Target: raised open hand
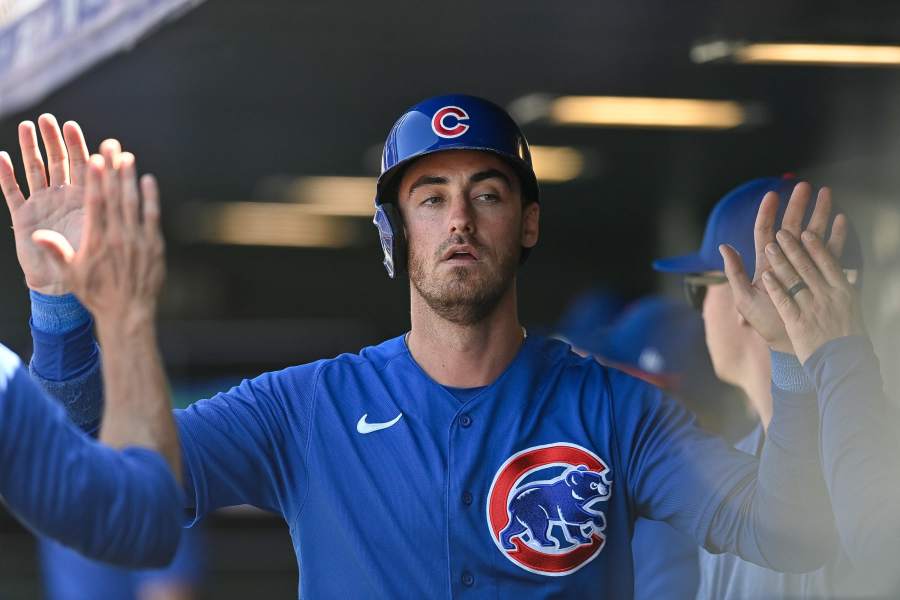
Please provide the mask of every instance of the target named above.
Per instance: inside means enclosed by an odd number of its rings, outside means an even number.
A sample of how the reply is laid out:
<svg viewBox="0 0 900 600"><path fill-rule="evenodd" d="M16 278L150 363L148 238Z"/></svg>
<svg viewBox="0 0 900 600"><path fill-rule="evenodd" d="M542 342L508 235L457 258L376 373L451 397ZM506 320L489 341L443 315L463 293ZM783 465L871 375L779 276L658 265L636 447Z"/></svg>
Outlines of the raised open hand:
<svg viewBox="0 0 900 600"><path fill-rule="evenodd" d="M15 237L17 256L30 289L43 293L57 295L68 292L54 263L50 262L32 240L32 234L39 229L52 229L67 239L70 245L77 249L81 242L84 214L84 188L89 156L85 139L78 124L73 121L65 122L61 131L55 117L44 113L37 121L48 157L46 165L40 151L35 124L29 121L21 123L18 130L20 146L29 194L27 200L17 181L11 157L5 152L0 152L0 186L11 216ZM116 140L107 140L100 147L107 160L117 161L121 148Z"/></svg>
<svg viewBox="0 0 900 600"><path fill-rule="evenodd" d="M150 174L143 177L138 185L134 157L129 153L121 153L118 168L107 165L101 156L92 156L87 164L85 183L85 216L80 248L76 250L65 236L55 230L41 229L34 232L32 238L60 274L60 282L75 294L96 318L99 332L107 328L127 331L153 322L159 293L165 276L164 245L159 226L159 196L155 180Z"/></svg>
<svg viewBox="0 0 900 600"><path fill-rule="evenodd" d="M773 269L763 275L764 284L783 322L799 360L804 363L820 346L834 339L864 332L858 294L846 277L838 259L846 239L847 223L843 214L835 218L830 241L827 246L816 232L804 231L801 236L802 242L788 232L782 231L777 234L777 243L772 243L765 247Z"/></svg>
<svg viewBox="0 0 900 600"><path fill-rule="evenodd" d="M740 255L727 244L720 247L725 265L725 270L739 313L763 338L772 349L793 354L795 350L783 322L764 285L763 274L772 269L766 248L776 241L776 226L779 198L777 192L769 192L763 199L758 212L754 230L756 268L752 281L746 275ZM782 219L781 230L796 238L800 238L805 213L812 195L812 188L807 182L801 182L795 186ZM821 238L826 234L831 214L831 196L829 188L821 188L806 230ZM845 230L833 230L834 244L842 249Z"/></svg>

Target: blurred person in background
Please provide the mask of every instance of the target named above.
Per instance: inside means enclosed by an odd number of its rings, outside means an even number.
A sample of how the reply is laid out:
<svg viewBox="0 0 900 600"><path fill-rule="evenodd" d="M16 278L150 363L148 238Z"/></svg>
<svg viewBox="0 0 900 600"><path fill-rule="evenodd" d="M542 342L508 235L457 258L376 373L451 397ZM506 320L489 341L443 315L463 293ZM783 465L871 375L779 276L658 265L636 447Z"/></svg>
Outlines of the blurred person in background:
<svg viewBox="0 0 900 600"><path fill-rule="evenodd" d="M593 353L593 349L603 336L609 326L626 305L623 298L611 291L600 287L595 287L575 295L567 304L554 329L553 336L569 344L573 350L583 356Z"/></svg>
<svg viewBox="0 0 900 600"><path fill-rule="evenodd" d="M879 422L885 413L876 360L866 337L858 332L845 343L861 347L850 359L874 365L879 386L869 390L874 398L859 398L859 426L856 438L831 436L830 423L822 421L823 466L835 509L836 523L842 541L850 551L862 550L850 558L836 545L827 565L816 571L804 574L784 573L749 563L732 554L716 554L700 549L700 586L697 599L840 598L862 596L888 597L894 590L884 573L885 561L869 565L878 548L896 548L900 531L891 530L890 520L883 523L886 532L868 518L863 507L900 501L894 485L878 488L865 483L897 475L878 462L879 455L888 454L894 446L879 436L896 434L896 430L882 430ZM797 357L772 349L748 321L726 276L726 265L718 246L728 244L735 252L724 251L734 266L742 259L746 272L758 271L759 263L783 255L777 248L762 248L754 239L754 228L766 227L759 217L762 202L779 209L767 211L778 223L784 218L809 222L816 217L812 206L792 217L785 217L785 206L795 189L808 185L789 177L753 179L729 192L715 206L708 219L701 248L693 254L654 261L654 267L659 271L682 274L688 299L704 318L706 342L717 377L741 389L758 422L750 434L736 444L738 450L760 457L773 409L771 383L773 372L793 371L792 390L802 394L817 383L795 368ZM851 227L841 260L847 281L860 286L863 263L859 241ZM786 286L785 297L801 300L812 293L803 281L794 281ZM842 316L823 313L816 317L824 322L838 322ZM851 450L849 439L858 440L873 437L878 443L866 446L855 441ZM809 262L805 263L810 273L819 273ZM856 480L846 475L861 476L864 469L868 475ZM820 405L825 393L818 389ZM785 246L780 236L778 246Z"/></svg>
<svg viewBox="0 0 900 600"><path fill-rule="evenodd" d="M71 549L52 540L41 538L39 547L45 600L191 600L197 598L205 576L205 541L200 526L183 531L177 553L168 567L151 570L132 570L88 559Z"/></svg>

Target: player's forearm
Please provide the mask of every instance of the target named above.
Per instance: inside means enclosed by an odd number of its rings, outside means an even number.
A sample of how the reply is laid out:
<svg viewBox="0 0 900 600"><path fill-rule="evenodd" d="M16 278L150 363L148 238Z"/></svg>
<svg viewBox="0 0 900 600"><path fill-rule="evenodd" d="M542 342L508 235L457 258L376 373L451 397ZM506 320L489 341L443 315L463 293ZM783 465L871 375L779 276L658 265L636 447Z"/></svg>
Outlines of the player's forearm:
<svg viewBox="0 0 900 600"><path fill-rule="evenodd" d="M162 566L173 556L179 542L182 495L168 467L158 454L137 447L118 452L98 444L77 430L68 420L63 410L42 393L12 353L0 344L0 496L13 513L36 531L72 547L89 557L131 566Z"/></svg>
<svg viewBox="0 0 900 600"><path fill-rule="evenodd" d="M788 390L773 384L773 417L768 429L758 471L757 491L752 510L754 527L761 541L761 552L772 569L791 572L805 572L819 567L832 556L836 538L831 507L819 462L817 405L814 394L806 390Z"/></svg>
<svg viewBox="0 0 900 600"><path fill-rule="evenodd" d="M900 553L900 514L896 508L900 498L900 448L897 441L896 418L891 412L884 391L878 362L868 338L861 336L852 336L827 343L810 357L804 366L816 388L820 413L823 469L834 509L835 518L844 551L857 569L874 567L884 575L894 573L896 568L885 569Z"/></svg>
<svg viewBox="0 0 900 600"><path fill-rule="evenodd" d="M106 398L100 436L101 441L113 447L140 446L157 451L165 457L177 479L181 481L180 447L171 411L170 396L159 353L151 312L145 317L130 321L98 319L97 332L105 353L103 367L104 386Z"/></svg>

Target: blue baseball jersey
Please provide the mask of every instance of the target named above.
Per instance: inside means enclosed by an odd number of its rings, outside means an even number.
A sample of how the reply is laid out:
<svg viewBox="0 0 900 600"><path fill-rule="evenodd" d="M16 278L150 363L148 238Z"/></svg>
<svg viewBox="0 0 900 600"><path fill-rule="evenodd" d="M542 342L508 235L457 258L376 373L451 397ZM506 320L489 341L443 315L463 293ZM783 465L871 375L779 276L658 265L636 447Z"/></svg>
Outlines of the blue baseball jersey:
<svg viewBox="0 0 900 600"><path fill-rule="evenodd" d="M176 413L183 450L186 489L194 520L221 506L247 503L282 514L288 524L298 559L301 597L568 597L586 593L602 597L630 598L633 590L632 533L636 517L664 520L709 549L736 552L757 563L778 568L809 569L821 564L820 547L832 540L831 515L818 466L814 399L786 397L776 405L773 435L761 462L698 430L688 412L653 386L572 353L566 344L531 335L503 374L489 386L465 392L437 384L414 361L402 337L347 355L263 375Z"/></svg>

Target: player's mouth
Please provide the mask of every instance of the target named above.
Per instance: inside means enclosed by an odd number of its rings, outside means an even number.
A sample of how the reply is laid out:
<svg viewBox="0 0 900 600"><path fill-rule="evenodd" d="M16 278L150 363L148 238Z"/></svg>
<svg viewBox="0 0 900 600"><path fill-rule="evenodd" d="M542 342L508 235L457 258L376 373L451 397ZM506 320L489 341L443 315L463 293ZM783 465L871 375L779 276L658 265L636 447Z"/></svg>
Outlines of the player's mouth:
<svg viewBox="0 0 900 600"><path fill-rule="evenodd" d="M477 262L479 258L477 253L473 247L468 245L458 245L452 246L443 254L442 261L454 264L465 264Z"/></svg>

